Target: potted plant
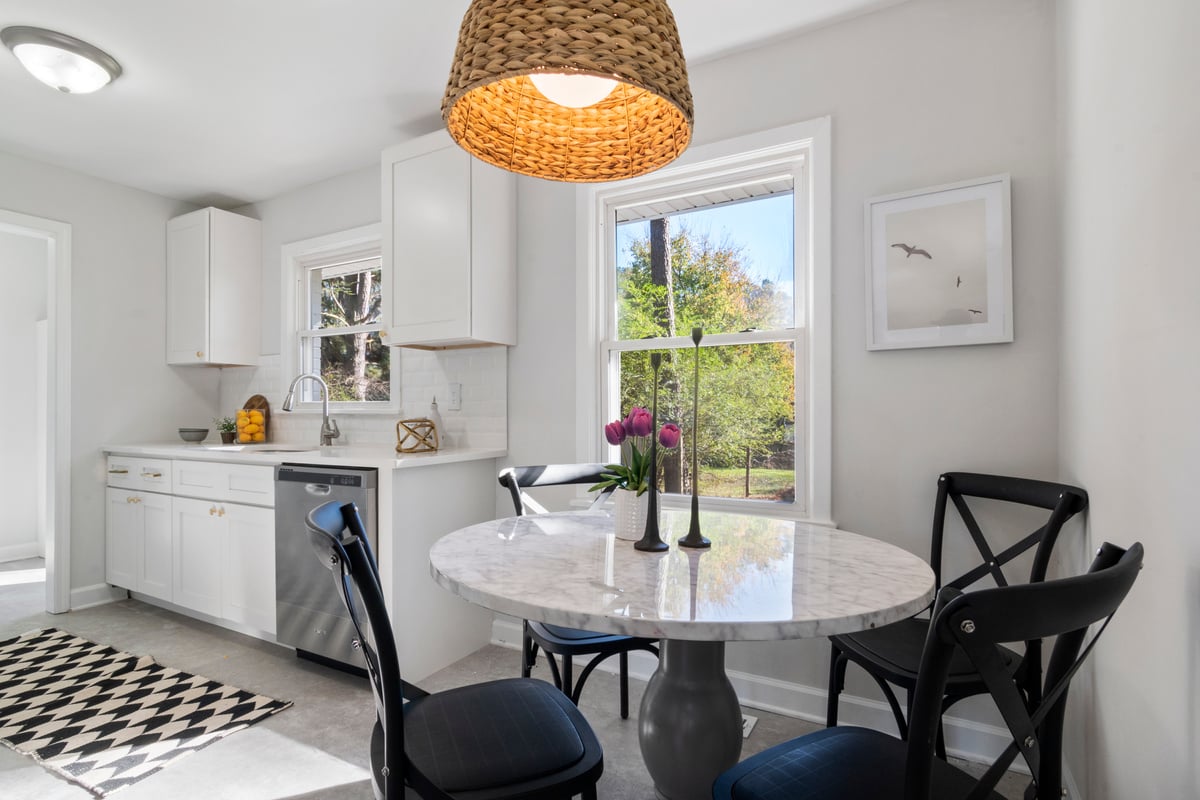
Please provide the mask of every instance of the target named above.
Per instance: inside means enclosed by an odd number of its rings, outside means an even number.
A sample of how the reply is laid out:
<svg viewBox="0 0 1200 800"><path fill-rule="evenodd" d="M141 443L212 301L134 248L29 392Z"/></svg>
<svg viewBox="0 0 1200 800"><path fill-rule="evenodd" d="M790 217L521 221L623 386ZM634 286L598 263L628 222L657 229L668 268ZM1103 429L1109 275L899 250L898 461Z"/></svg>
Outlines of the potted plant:
<svg viewBox="0 0 1200 800"><path fill-rule="evenodd" d="M220 435L223 444L232 444L236 434L236 423L233 417L223 417L221 418L214 418L214 423Z"/></svg>
<svg viewBox="0 0 1200 800"><path fill-rule="evenodd" d="M633 407L625 418L604 425L604 435L609 444L620 447L621 463L605 465L604 480L589 488L591 492L614 486L614 501L616 505L617 537L624 539L640 539L645 526L648 509L646 493L667 450L678 446L682 432L675 423L667 422L660 427L657 436L659 446L657 460L651 457L651 436L653 432L653 419L651 413L644 407Z"/></svg>

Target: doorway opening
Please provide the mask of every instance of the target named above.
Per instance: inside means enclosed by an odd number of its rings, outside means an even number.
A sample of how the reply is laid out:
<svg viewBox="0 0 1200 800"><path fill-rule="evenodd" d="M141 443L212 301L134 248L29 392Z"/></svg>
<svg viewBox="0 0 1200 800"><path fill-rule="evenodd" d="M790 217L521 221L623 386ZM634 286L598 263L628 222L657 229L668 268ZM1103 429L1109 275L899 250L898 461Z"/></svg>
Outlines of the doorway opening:
<svg viewBox="0 0 1200 800"><path fill-rule="evenodd" d="M7 352L22 363L12 364L0 414L14 422L4 434L15 438L4 446L0 475L25 510L23 518L12 528L0 530L0 560L19 568L0 571L0 586L7 578L31 581L40 576L37 559L44 558L45 609L52 614L70 610L70 224L0 209L0 272L9 287L20 285L24 294L14 299L17 312L7 314L3 334Z"/></svg>

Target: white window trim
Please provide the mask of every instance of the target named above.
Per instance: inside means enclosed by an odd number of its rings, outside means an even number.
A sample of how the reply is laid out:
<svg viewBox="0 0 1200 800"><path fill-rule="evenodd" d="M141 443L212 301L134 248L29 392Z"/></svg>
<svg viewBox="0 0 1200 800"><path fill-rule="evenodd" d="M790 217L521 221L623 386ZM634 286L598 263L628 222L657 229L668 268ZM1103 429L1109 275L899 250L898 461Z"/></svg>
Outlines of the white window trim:
<svg viewBox="0 0 1200 800"><path fill-rule="evenodd" d="M601 440L605 365L599 357L608 322L600 301L609 296L609 267L605 261L608 250L602 237L609 226L604 212L608 200L616 195L626 198L641 186L652 187L664 179L687 179L689 175L707 176L727 165L745 164L746 158L767 160L776 154L803 157L808 171L806 191L811 240L804 242L805 230L796 229L797 256L803 249L807 257L806 285L797 301L803 304L805 327L796 339L798 368L806 362L809 368L797 378L798 391L804 392L804 418L795 421L804 427L805 469L798 490L804 493L803 509L799 505L706 498L701 501L704 508L734 508L764 515L794 517L818 524L833 525L831 509L832 452L831 117L821 118L692 148L671 166L646 176L612 184L580 186L576 191L577 261L576 306L577 408L576 451L579 461L592 462L606 457Z"/></svg>
<svg viewBox="0 0 1200 800"><path fill-rule="evenodd" d="M300 331L308 329L303 319L308 310L302 300L307 295L301 271L315 262L354 257L369 249L382 248L382 224L376 223L369 225L285 244L281 247L281 321L280 394L285 393L292 380L299 374ZM396 415L401 409L399 351L394 348L390 351L391 399L387 402L331 402L331 412L336 408L336 413ZM390 320L390 271L381 257L382 306L381 319ZM297 401L293 410L300 413L321 413L320 401Z"/></svg>

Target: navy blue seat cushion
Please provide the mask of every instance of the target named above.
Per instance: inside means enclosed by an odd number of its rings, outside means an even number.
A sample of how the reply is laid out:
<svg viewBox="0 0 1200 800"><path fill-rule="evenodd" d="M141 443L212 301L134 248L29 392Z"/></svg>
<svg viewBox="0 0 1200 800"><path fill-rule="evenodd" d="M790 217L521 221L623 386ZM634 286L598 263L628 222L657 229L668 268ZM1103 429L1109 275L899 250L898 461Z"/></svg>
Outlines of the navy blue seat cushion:
<svg viewBox="0 0 1200 800"><path fill-rule="evenodd" d="M906 673L915 676L920 664L930 620L922 618L909 618L886 626L833 637L843 649L890 668L893 672ZM980 683L979 673L961 648L954 648L948 679L950 685L961 682ZM1020 662L1020 654L1000 646L999 650L1009 671L1015 671Z"/></svg>
<svg viewBox="0 0 1200 800"><path fill-rule="evenodd" d="M717 779L713 789L713 800L902 800L907 744L900 739L869 729L839 725L779 745L752 756L724 773ZM933 799L965 797L977 783L969 774L935 758L932 779ZM994 791L988 796L993 800L1005 800Z"/></svg>
<svg viewBox="0 0 1200 800"><path fill-rule="evenodd" d="M586 725L577 709L552 684L524 679L509 679L451 689L407 703L404 708L405 748L410 762L446 792L456 793L531 780L564 769L580 761L585 749L575 725Z"/></svg>
<svg viewBox="0 0 1200 800"><path fill-rule="evenodd" d="M543 629L556 637L563 639L583 642L590 639L605 638L612 638L612 634L608 634L564 627L545 623L539 623Z"/></svg>

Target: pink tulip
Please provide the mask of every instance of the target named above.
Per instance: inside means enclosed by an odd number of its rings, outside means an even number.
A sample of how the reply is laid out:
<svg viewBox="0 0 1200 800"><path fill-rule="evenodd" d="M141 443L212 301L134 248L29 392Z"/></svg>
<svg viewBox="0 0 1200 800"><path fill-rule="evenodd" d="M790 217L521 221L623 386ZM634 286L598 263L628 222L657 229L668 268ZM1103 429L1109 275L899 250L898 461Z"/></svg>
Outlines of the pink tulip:
<svg viewBox="0 0 1200 800"><path fill-rule="evenodd" d="M678 445L681 437L681 429L674 423L667 422L661 427L658 438L660 445L668 449L672 449Z"/></svg>
<svg viewBox="0 0 1200 800"><path fill-rule="evenodd" d="M631 436L646 436L650 435L653 429L653 420L648 410L642 407L633 407L623 422L623 426L626 433Z"/></svg>
<svg viewBox="0 0 1200 800"><path fill-rule="evenodd" d="M621 419L605 425L604 430L605 437L609 444L614 445L619 445L625 441L627 435Z"/></svg>

